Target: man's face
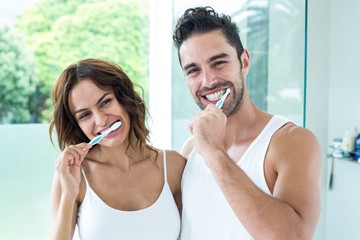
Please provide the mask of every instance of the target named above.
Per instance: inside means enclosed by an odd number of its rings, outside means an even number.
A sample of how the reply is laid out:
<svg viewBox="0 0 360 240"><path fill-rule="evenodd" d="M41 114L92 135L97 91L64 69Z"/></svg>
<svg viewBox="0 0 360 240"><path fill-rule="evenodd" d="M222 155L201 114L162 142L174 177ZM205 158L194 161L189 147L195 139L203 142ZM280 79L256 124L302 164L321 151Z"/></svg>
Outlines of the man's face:
<svg viewBox="0 0 360 240"><path fill-rule="evenodd" d="M215 104L222 96L229 87L231 91L222 108L227 117L237 110L242 98L244 89L244 84L240 61L237 56L236 49L229 44L220 31L213 31L202 34L196 34L184 41L179 51L181 63L186 80L187 86L199 107L203 109L210 103Z"/></svg>

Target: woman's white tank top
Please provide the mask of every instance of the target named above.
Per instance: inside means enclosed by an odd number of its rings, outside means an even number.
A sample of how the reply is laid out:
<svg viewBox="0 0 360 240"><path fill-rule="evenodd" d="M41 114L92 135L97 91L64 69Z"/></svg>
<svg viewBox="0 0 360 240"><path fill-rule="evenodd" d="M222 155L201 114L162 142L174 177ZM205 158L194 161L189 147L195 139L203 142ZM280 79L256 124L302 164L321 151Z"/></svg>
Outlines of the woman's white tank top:
<svg viewBox="0 0 360 240"><path fill-rule="evenodd" d="M252 238L243 226L233 211L204 160L197 152L193 150L189 158L183 173L182 186L182 198L183 206L182 219L181 240L248 240ZM281 116L274 116L264 128L257 138L252 142L237 164L243 170L256 186L267 194L272 195L265 180L264 169L264 160L271 138L276 131L289 121Z"/></svg>
<svg viewBox="0 0 360 240"><path fill-rule="evenodd" d="M90 186L84 173L86 184L86 191L84 199L78 210L77 225L79 238L83 240L136 240L174 240L178 238L180 230L180 215L171 191L167 181L166 160L166 153L164 149L163 153L164 171L164 185L159 197L154 204L144 209L133 211L124 211L115 209L107 205L94 191Z"/></svg>

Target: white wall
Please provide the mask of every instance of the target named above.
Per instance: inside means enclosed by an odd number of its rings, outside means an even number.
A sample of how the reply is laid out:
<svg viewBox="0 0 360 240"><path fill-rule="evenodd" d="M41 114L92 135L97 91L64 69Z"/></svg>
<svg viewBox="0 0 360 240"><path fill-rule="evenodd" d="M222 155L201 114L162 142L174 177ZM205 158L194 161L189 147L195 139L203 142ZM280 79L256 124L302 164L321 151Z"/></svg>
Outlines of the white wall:
<svg viewBox="0 0 360 240"><path fill-rule="evenodd" d="M162 149L170 149L171 147L172 128L171 121L171 95L172 61L172 43L171 39L172 29L172 1L151 0L150 9L150 39L149 60L150 64L149 77L149 92L151 92L149 99L149 111L151 118L148 122L149 128L151 132L150 136L152 145L153 143L155 147ZM170 19L166 21L162 19Z"/></svg>
<svg viewBox="0 0 360 240"><path fill-rule="evenodd" d="M325 157L327 149L328 114L329 70L329 9L330 5L328 0L318 0L316 1L308 1L308 18L307 67L306 105L306 127L313 131L319 140L322 147L323 159L323 171L321 193L322 206L321 213L314 239L319 240L325 239L326 194L327 186L327 162Z"/></svg>
<svg viewBox="0 0 360 240"><path fill-rule="evenodd" d="M330 10L330 22L329 69L330 90L329 91L329 143L334 137L341 136L346 126L356 126L359 131L360 125L360 76L359 72L360 68L360 16L359 12L360 8L360 1L356 0L346 0L340 1L332 0Z"/></svg>
<svg viewBox="0 0 360 240"><path fill-rule="evenodd" d="M326 158L327 146L331 143L333 138L341 136L346 126L355 126L360 128L360 107L356 104L360 102L360 81L358 71L360 67L360 33L358 25L360 21L360 15L357 13L360 8L360 2L355 0L332 1L322 0L309 1L308 6L308 50L307 93L307 116L306 120L308 128L314 131L318 138L322 146L324 156L323 173L322 198L322 211L316 234L314 239L329 239L330 236L325 236L326 229L336 229L336 225L331 225L326 219L326 201L328 181L327 177L328 169ZM353 223L356 228L358 223L348 219L346 222ZM350 208L356 208L359 206L346 206ZM348 188L352 189L358 185L353 185ZM338 221L343 221L346 219L338 219ZM346 238L344 233L344 239L353 239L351 238ZM349 173L342 173L346 175Z"/></svg>
<svg viewBox="0 0 360 240"><path fill-rule="evenodd" d="M360 30L359 26L360 18L360 2L356 0L346 0L340 1L332 0L330 3L330 19L329 24L330 28L329 43L329 104L328 127L328 143L330 144L335 137L341 137L346 126L354 126L360 129L360 108L358 104L360 101L360 79L359 75L360 63ZM359 206L353 202L352 204L346 200L350 198L357 199L353 192L358 192L358 184L355 179L359 179L358 172L359 166L352 164L353 169L346 171L337 168L334 177L334 191L339 193L331 195L334 192L328 192L327 199L328 203L327 210L326 239L334 239L334 228L338 236L342 236L343 239L360 239L359 233L350 229L359 229L359 217L354 213L358 213ZM331 202L338 202L336 209L341 208L343 212L353 213L348 215L346 220L342 215L334 214L336 212ZM349 183L340 188L335 189L335 185L342 179L346 179Z"/></svg>

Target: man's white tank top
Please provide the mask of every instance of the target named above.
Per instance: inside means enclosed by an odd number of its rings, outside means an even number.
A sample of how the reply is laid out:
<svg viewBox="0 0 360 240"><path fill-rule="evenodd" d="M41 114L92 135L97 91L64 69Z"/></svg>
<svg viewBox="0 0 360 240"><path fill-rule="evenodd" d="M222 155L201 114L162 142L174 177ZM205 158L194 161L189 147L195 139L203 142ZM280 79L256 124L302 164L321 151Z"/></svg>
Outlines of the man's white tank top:
<svg viewBox="0 0 360 240"><path fill-rule="evenodd" d="M183 206L182 219L181 240L246 240L252 238L243 226L233 211L214 178L210 170L202 157L193 150L189 158L183 173L182 186L182 198ZM276 131L290 121L280 116L273 116L259 135L250 145L237 164L247 175L253 182L256 186L267 194L272 195L265 180L264 169L264 160L271 138Z"/></svg>
<svg viewBox="0 0 360 240"><path fill-rule="evenodd" d="M107 205L94 191L89 184L84 173L86 184L86 191L84 199L79 208L77 220L79 239L86 240L139 240L174 240L178 238L180 230L180 215L167 180L166 161L166 154L163 150L164 174L164 185L159 197L154 204L144 209L133 211L124 211L115 209Z"/></svg>

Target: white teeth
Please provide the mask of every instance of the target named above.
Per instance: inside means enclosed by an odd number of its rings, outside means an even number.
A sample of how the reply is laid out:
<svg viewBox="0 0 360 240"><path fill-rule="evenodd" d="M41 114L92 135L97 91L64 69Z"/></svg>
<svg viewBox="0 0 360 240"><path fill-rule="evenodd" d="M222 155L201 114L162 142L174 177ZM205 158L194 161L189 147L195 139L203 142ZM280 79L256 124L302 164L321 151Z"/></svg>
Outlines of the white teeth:
<svg viewBox="0 0 360 240"><path fill-rule="evenodd" d="M211 94L205 96L207 100L212 101L216 101L218 100L225 94L226 90L222 90L215 93Z"/></svg>
<svg viewBox="0 0 360 240"><path fill-rule="evenodd" d="M108 128L103 131L100 132L100 134L102 134L110 128L109 126Z"/></svg>

